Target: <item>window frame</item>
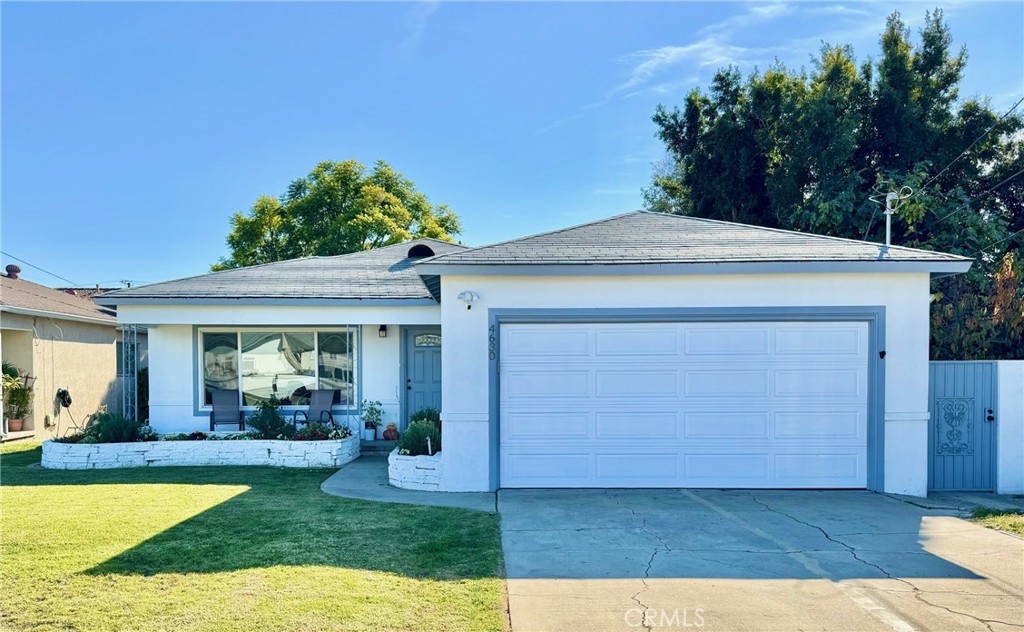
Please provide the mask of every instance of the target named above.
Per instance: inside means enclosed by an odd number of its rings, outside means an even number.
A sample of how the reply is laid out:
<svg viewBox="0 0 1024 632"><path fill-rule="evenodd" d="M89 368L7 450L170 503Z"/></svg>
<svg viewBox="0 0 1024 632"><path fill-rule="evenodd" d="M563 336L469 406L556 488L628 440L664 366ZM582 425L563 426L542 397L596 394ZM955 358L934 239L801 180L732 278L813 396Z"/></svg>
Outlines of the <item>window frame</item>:
<svg viewBox="0 0 1024 632"><path fill-rule="evenodd" d="M362 379L361 363L362 325L299 326L250 325L252 326L196 326L195 331L194 370L195 381L193 392L195 399L197 414L206 414L212 410L212 405L206 403L206 387L204 353L204 333L234 333L236 337L237 375L239 401L244 403L243 382L244 365L241 338L242 333L313 333L314 349L314 374L315 386L320 387L320 376L319 333L350 333L354 348L351 352L352 360L353 400L347 404L337 404L332 406L332 410L353 414L360 410ZM281 410L290 412L308 409L308 405L282 405ZM242 405L240 410L250 413L257 410L257 406Z"/></svg>

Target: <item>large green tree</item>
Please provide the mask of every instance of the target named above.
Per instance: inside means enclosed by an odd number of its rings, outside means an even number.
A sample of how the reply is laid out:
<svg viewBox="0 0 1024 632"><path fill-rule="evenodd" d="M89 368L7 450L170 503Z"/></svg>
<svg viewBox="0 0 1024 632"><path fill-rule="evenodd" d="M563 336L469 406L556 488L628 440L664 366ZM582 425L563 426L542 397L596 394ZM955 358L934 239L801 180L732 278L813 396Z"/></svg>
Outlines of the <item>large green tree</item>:
<svg viewBox="0 0 1024 632"><path fill-rule="evenodd" d="M261 196L247 213L236 212L231 220L232 228L226 240L232 253L212 266L212 270L221 270L313 255L323 256L345 254L403 242L413 238L427 237L450 241L462 231L458 216L445 205L432 205L412 182L383 161L378 161L369 172L361 163L350 160L339 162L324 161L316 165L308 175L292 182L280 198Z"/></svg>
<svg viewBox="0 0 1024 632"><path fill-rule="evenodd" d="M990 107L987 99L961 98L959 87L966 60L966 50L951 51L952 36L940 10L928 13L916 44L898 13L891 15L880 39L880 57L858 65L850 46L824 45L810 70L794 71L779 63L744 79L736 68L719 69L707 90L693 89L680 107L659 106L653 118L667 154L644 193L648 209L858 239L883 240L884 222L878 205L869 198L908 185L914 193L899 210L892 229L894 244L958 253L978 260L969 274L937 281L933 288L933 357L937 359L1024 358L1024 281L1020 252L1024 239L1024 166L1024 120L1019 113L1004 116Z"/></svg>

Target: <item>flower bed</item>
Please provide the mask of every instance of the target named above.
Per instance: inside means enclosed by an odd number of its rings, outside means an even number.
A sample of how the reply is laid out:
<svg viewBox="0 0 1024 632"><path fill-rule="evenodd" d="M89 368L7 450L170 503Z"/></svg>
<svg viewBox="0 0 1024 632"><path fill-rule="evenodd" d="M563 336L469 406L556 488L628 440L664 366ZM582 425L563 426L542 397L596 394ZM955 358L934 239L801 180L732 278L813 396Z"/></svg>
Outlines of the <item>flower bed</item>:
<svg viewBox="0 0 1024 632"><path fill-rule="evenodd" d="M43 443L42 464L43 468L71 470L161 466L257 465L306 468L338 467L350 462L360 455L360 443L358 437L350 436L342 439L322 440L207 440L148 441L124 443L66 443L47 441Z"/></svg>
<svg viewBox="0 0 1024 632"><path fill-rule="evenodd" d="M442 455L438 453L431 456L425 455L413 456L401 455L397 448L389 454L388 461L389 484L396 487L413 490L439 491L442 468Z"/></svg>

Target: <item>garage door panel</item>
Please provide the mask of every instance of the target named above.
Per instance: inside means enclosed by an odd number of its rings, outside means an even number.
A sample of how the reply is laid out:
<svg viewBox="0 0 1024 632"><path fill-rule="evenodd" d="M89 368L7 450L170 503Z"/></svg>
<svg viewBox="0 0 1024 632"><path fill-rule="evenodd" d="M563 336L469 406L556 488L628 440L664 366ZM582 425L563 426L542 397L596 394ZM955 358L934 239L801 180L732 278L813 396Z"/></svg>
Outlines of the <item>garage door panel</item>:
<svg viewBox="0 0 1024 632"><path fill-rule="evenodd" d="M832 357L852 356L859 357L864 354L867 342L865 334L862 327L855 325L843 327L818 327L811 329L800 326L780 327L776 330L774 351L778 354L817 355L826 355Z"/></svg>
<svg viewBox="0 0 1024 632"><path fill-rule="evenodd" d="M659 356L676 356L679 351L679 334L676 328L643 329L633 328L617 330L603 330L599 329L595 332L596 338L596 357L610 356L617 358L623 356L642 357Z"/></svg>
<svg viewBox="0 0 1024 632"><path fill-rule="evenodd" d="M674 453L651 453L640 452L634 453L599 454L594 455L595 477L599 483L610 484L615 481L643 481L645 485L661 483L666 484L672 484L680 479L679 455Z"/></svg>
<svg viewBox="0 0 1024 632"><path fill-rule="evenodd" d="M717 325L715 326L694 327L683 332L685 354L692 355L736 356L765 355L770 354L770 329L766 327L732 327Z"/></svg>
<svg viewBox="0 0 1024 632"><path fill-rule="evenodd" d="M502 439L506 441L525 440L540 440L544 441L561 438L578 439L592 439L590 415L585 413L567 413L556 416L542 412L533 412L517 411L509 414L506 423L502 425Z"/></svg>
<svg viewBox="0 0 1024 632"><path fill-rule="evenodd" d="M684 372L685 392L686 397L766 397L769 393L769 371L711 370L697 370Z"/></svg>
<svg viewBox="0 0 1024 632"><path fill-rule="evenodd" d="M553 397L584 397L591 394L591 373L585 370L571 371L548 369L541 370L534 369L521 371L506 371L504 381L504 391L509 399L522 398Z"/></svg>
<svg viewBox="0 0 1024 632"><path fill-rule="evenodd" d="M596 397L620 397L624 396L634 398L639 396L654 397L677 397L679 392L679 373L674 370L640 370L626 371L597 369L596 374Z"/></svg>
<svg viewBox="0 0 1024 632"><path fill-rule="evenodd" d="M689 412L684 413L684 437L690 439L713 439L718 438L732 441L743 438L750 439L769 439L769 413L762 411L735 412L716 410Z"/></svg>
<svg viewBox="0 0 1024 632"><path fill-rule="evenodd" d="M599 412L595 414L595 428L594 437L598 440L609 439L618 441L624 438L636 438L638 434L648 438L667 439L676 439L678 435L678 414L674 412L660 412L617 411L613 412Z"/></svg>
<svg viewBox="0 0 1024 632"><path fill-rule="evenodd" d="M863 442L867 438L862 434L866 427L866 415L862 409L854 409L845 412L837 411L775 411L774 416L774 429L773 436L778 439L806 440L812 438L847 439Z"/></svg>
<svg viewBox="0 0 1024 632"><path fill-rule="evenodd" d="M697 323L502 325L500 345L500 477L504 487L646 487L857 488L866 486L867 438L867 326L863 323L778 323ZM573 340L570 345L551 340L564 330Z"/></svg>
<svg viewBox="0 0 1024 632"><path fill-rule="evenodd" d="M592 331L585 328L553 328L537 327L537 328L511 330L502 340L502 356L508 359L525 358L535 359L549 357L560 359L566 357L590 357Z"/></svg>

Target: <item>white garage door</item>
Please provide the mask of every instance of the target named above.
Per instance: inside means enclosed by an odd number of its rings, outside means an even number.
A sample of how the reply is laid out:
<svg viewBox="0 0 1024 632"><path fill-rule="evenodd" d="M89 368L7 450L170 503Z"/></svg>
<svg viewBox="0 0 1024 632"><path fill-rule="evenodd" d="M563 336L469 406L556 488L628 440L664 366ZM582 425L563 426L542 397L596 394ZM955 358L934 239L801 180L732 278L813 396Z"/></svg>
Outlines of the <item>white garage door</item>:
<svg viewBox="0 0 1024 632"><path fill-rule="evenodd" d="M868 324L856 322L722 322L700 323L506 324L500 327L500 475L502 487L657 487L866 488Z"/></svg>

